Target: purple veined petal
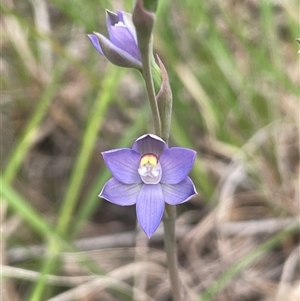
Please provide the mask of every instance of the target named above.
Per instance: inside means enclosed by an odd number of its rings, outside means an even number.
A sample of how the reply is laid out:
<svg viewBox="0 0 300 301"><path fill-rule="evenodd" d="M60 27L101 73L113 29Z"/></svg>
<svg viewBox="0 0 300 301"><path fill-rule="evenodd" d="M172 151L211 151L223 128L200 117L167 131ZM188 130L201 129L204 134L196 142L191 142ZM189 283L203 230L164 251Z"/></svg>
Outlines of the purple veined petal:
<svg viewBox="0 0 300 301"><path fill-rule="evenodd" d="M121 20L125 25L128 29L133 37L137 45L138 45L136 33L136 30L132 20L132 14L122 11L118 11L118 16L119 20Z"/></svg>
<svg viewBox="0 0 300 301"><path fill-rule="evenodd" d="M104 55L102 50L98 39L96 35L92 34L88 34L88 38L89 38L92 44L101 55Z"/></svg>
<svg viewBox="0 0 300 301"><path fill-rule="evenodd" d="M134 38L128 28L121 24L124 24L122 23L119 24L111 27L109 33L110 41L117 47L121 49L129 54L134 58L139 61L141 61L141 58L140 51L136 42Z"/></svg>
<svg viewBox="0 0 300 301"><path fill-rule="evenodd" d="M156 185L143 185L137 198L136 209L138 221L141 227L148 237L149 239L158 227L161 221L163 215L164 209L164 202L162 190L161 186L158 184Z"/></svg>
<svg viewBox="0 0 300 301"><path fill-rule="evenodd" d="M176 184L184 180L192 169L196 156L196 152L190 149L178 147L172 147L163 152L163 153L159 159L162 167L162 174L161 183L168 184Z"/></svg>
<svg viewBox="0 0 300 301"><path fill-rule="evenodd" d="M124 12L120 11L116 14L107 10L106 12L107 16L107 27L109 36L109 40L117 47L121 49L131 55L135 59L141 62L141 57L139 49L137 44L136 35L132 35L132 26L135 31L133 22L131 28L127 28L126 24L125 24L124 20L125 14ZM128 20L125 21L128 23Z"/></svg>
<svg viewBox="0 0 300 301"><path fill-rule="evenodd" d="M114 177L107 181L99 195L99 197L104 198L108 201L114 204L122 206L127 206L134 205L140 192L142 185L143 184L132 184L130 185L124 184L119 181L115 178Z"/></svg>
<svg viewBox="0 0 300 301"><path fill-rule="evenodd" d="M117 12L118 20L123 23L125 24L124 19L124 15L126 12L119 10ZM126 13L129 15L132 15L128 13Z"/></svg>
<svg viewBox="0 0 300 301"><path fill-rule="evenodd" d="M121 24L124 22L118 18L120 17L115 13L108 10L106 10L106 22L109 38L110 41L114 44L114 43L111 39L112 32L112 28L117 24ZM117 44L116 46L118 47ZM125 24L124 25L125 27Z"/></svg>
<svg viewBox="0 0 300 301"><path fill-rule="evenodd" d="M165 202L171 205L175 205L183 203L187 201L192 197L197 194L195 187L192 181L189 177L186 177L183 181L177 184L161 184Z"/></svg>
<svg viewBox="0 0 300 301"><path fill-rule="evenodd" d="M149 153L155 154L158 158L168 147L167 144L159 137L153 134L145 134L137 139L134 143L132 147L132 149L138 152L143 155Z"/></svg>
<svg viewBox="0 0 300 301"><path fill-rule="evenodd" d="M140 163L141 155L133 150L128 148L121 148L123 149L118 149L102 152L105 163L112 174L116 179L125 184L136 184L142 182L140 176L138 172L139 165Z"/></svg>
<svg viewBox="0 0 300 301"><path fill-rule="evenodd" d="M142 70L142 66L141 62L137 60L128 53L121 49L116 46L104 36L94 31L94 35L98 38L99 44L102 50L104 56L112 63L118 66L122 67L135 68L141 70Z"/></svg>

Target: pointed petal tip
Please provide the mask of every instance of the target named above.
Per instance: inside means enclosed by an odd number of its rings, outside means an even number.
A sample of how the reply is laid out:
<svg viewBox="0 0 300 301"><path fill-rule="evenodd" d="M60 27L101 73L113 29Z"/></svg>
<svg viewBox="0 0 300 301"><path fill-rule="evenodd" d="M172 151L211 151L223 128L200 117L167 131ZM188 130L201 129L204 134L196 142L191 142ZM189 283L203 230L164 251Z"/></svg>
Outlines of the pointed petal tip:
<svg viewBox="0 0 300 301"><path fill-rule="evenodd" d="M148 239L150 239L154 233L147 233L145 232L146 235Z"/></svg>
<svg viewBox="0 0 300 301"><path fill-rule="evenodd" d="M108 9L105 9L106 16L112 15L113 16L117 16L117 14L113 12Z"/></svg>
<svg viewBox="0 0 300 301"><path fill-rule="evenodd" d="M164 192L164 199L167 204L172 205L178 205L186 202L196 195L198 194L195 188L195 186L193 182L189 176L185 180L178 184L174 184L168 185L162 184L163 194Z"/></svg>
<svg viewBox="0 0 300 301"><path fill-rule="evenodd" d="M94 33L92 34L87 34L87 36L92 43L93 45L95 41L96 40L93 40L97 38Z"/></svg>
<svg viewBox="0 0 300 301"><path fill-rule="evenodd" d="M108 29L112 26L119 22L119 18L117 14L111 11L106 9L106 22Z"/></svg>
<svg viewBox="0 0 300 301"><path fill-rule="evenodd" d="M103 187L98 195L99 198L104 198L103 195L104 185Z"/></svg>
<svg viewBox="0 0 300 301"><path fill-rule="evenodd" d="M149 239L152 236L159 226L162 219L165 206L162 190L160 185L143 185L141 190L137 198L136 206L136 210L138 222L140 226L143 230Z"/></svg>
<svg viewBox="0 0 300 301"><path fill-rule="evenodd" d="M149 229L145 229L140 225L141 228L146 235L149 240L154 234L157 229L153 230L148 231L150 230Z"/></svg>
<svg viewBox="0 0 300 301"><path fill-rule="evenodd" d="M103 55L103 52L99 42L99 36L101 39L101 34L97 33L98 32L93 32L93 34L89 34L87 35L94 48L102 55Z"/></svg>

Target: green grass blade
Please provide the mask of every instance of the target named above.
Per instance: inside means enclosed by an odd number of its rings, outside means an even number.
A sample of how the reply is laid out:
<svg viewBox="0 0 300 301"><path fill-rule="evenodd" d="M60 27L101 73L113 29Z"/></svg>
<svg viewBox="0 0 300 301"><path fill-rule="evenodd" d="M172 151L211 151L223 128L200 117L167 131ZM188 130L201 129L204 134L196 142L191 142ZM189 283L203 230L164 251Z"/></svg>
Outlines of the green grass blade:
<svg viewBox="0 0 300 301"><path fill-rule="evenodd" d="M88 123L83 138L82 142L72 174L68 185L64 202L62 205L59 215L57 229L58 233L62 234L66 234L72 216L76 205L77 198L79 194L86 171L91 158L99 130L101 128L108 106L112 99L113 92L118 82L118 77L121 74L117 68L112 67L104 79L101 91L99 93L91 110L90 116L88 118Z"/></svg>
<svg viewBox="0 0 300 301"><path fill-rule="evenodd" d="M65 70L66 66L64 62L59 62L53 73L52 78L50 82L46 88L37 107L28 124L19 142L10 156L7 163L3 176L4 180L9 183L13 180L17 173L25 157L35 138L40 124L44 117L51 102L57 91L57 89L60 84L60 80Z"/></svg>
<svg viewBox="0 0 300 301"><path fill-rule="evenodd" d="M44 220L39 213L31 206L29 201L27 200L17 192L9 185L7 181L0 177L1 189L1 194L4 199L7 203L9 207L13 212L19 216L37 233L42 237L47 239L47 238L51 237L58 241L62 241L56 234L52 226Z"/></svg>

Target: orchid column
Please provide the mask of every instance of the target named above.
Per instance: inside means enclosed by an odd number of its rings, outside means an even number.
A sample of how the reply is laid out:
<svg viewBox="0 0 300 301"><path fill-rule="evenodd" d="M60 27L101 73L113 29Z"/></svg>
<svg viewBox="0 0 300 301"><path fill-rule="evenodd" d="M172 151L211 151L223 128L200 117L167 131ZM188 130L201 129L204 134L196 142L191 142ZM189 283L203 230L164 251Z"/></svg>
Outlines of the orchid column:
<svg viewBox="0 0 300 301"><path fill-rule="evenodd" d="M137 0L132 15L121 11L114 13L107 11L107 23L109 38L95 32L89 35L90 40L97 51L116 66L134 68L140 71L144 79L151 110L155 134L146 134L136 139L131 148L124 148L102 152L105 163L112 174L112 178L105 184L99 195L114 204L123 206L136 205L136 214L141 227L149 238L153 235L163 218L165 233L165 246L173 296L173 301L178 301L182 300L181 286L178 273L177 252L175 233L176 205L186 202L193 196L197 194L193 182L188 176L194 164L196 152L190 149L179 147L168 147L168 141L170 128L172 108L172 94L166 69L157 56L158 65L153 57L152 33L157 5L157 0Z"/></svg>

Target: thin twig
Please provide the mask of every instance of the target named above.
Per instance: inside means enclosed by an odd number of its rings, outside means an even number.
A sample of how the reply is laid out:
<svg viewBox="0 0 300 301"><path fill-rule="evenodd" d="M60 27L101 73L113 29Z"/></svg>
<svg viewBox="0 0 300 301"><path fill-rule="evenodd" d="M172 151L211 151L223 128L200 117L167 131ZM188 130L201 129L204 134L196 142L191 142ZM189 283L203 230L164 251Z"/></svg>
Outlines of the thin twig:
<svg viewBox="0 0 300 301"><path fill-rule="evenodd" d="M292 284L293 275L295 275L297 270L299 269L300 261L300 247L298 246L290 255L286 261L284 265L280 283L276 297L276 301L284 300L284 299L289 293L290 287Z"/></svg>
<svg viewBox="0 0 300 301"><path fill-rule="evenodd" d="M244 235L248 236L264 234L273 234L283 229L299 219L298 217L292 217L290 218L276 218L260 220L256 220L236 222L231 222L219 223L217 227L220 232L225 235Z"/></svg>
<svg viewBox="0 0 300 301"><path fill-rule="evenodd" d="M80 251L86 251L103 249L110 248L126 247L130 247L134 246L135 242L136 235L136 231L131 231L122 233L112 234L96 237L87 238L79 239L74 242L75 247ZM45 256L45 252L46 248L42 245L34 245L30 246L24 247L19 247L13 248L7 251L7 259L10 264L25 261L31 258L36 257L41 257ZM151 238L152 243L162 242L164 236L162 227L160 227L154 234ZM176 238L178 239L186 235L191 229L191 227L182 225L176 232Z"/></svg>
<svg viewBox="0 0 300 301"><path fill-rule="evenodd" d="M2 265L1 268L2 276L6 278L11 278L25 280L34 282L35 281L40 278L40 273L35 271L26 270L21 268L14 267ZM99 276L71 276L73 277L64 276L48 275L46 276L47 280L46 279L47 284L62 286L76 286L85 283L85 282L93 280Z"/></svg>

